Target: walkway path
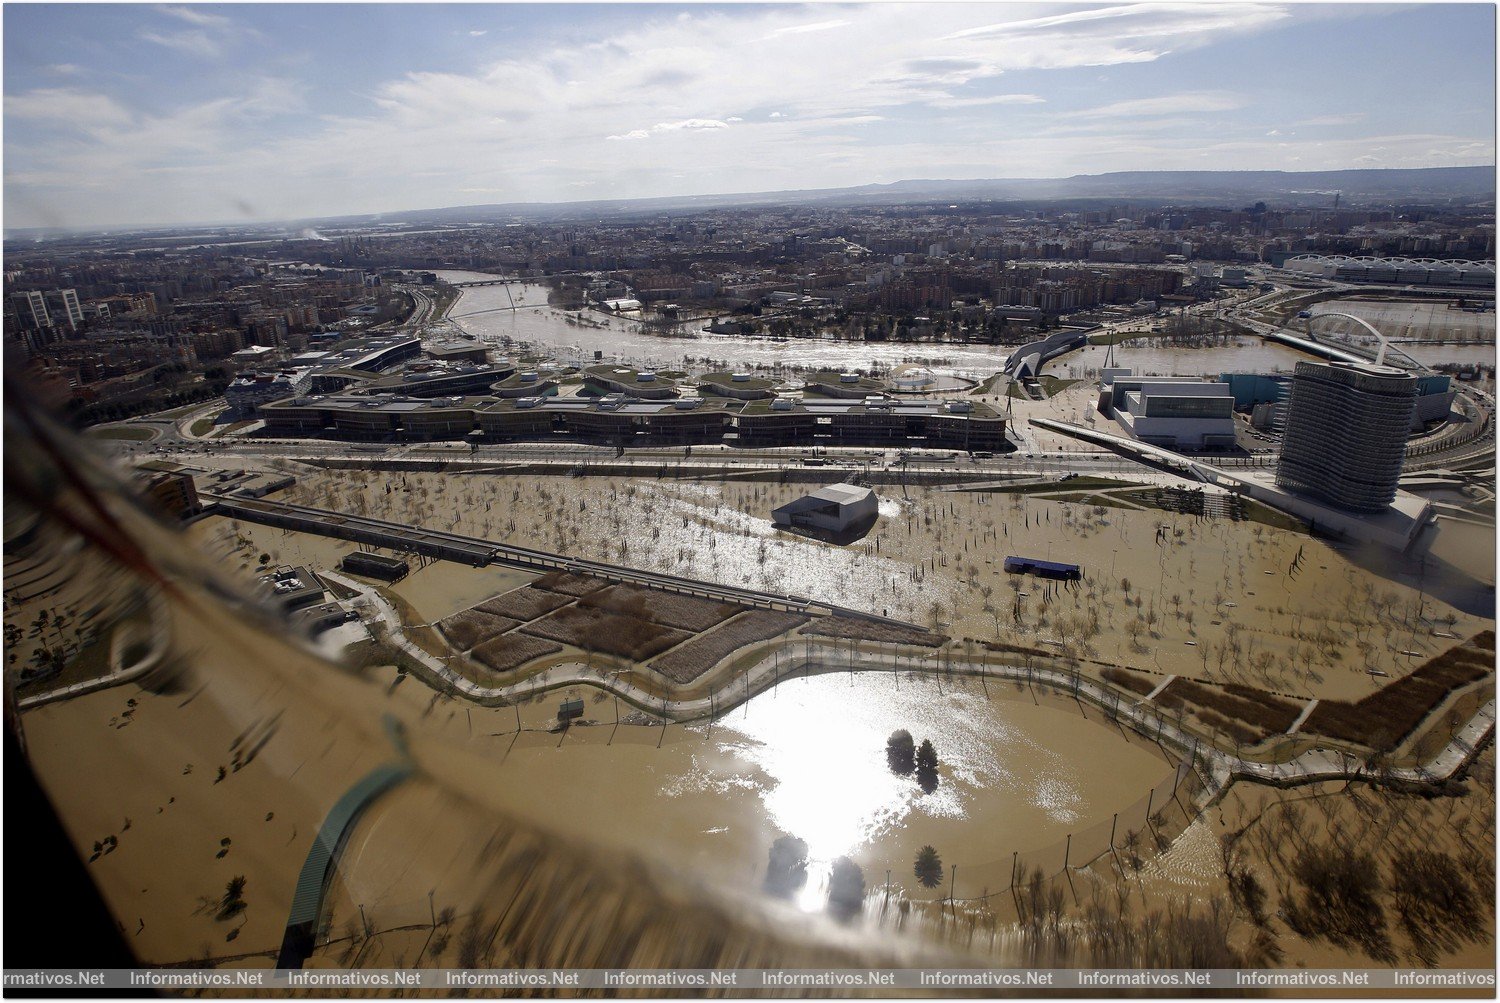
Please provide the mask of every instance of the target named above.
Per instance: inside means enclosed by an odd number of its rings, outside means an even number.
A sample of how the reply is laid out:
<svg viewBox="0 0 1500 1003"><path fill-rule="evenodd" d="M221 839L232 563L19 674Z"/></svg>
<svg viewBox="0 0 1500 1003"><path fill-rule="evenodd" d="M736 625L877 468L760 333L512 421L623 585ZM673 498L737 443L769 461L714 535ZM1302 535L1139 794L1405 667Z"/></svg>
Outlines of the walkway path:
<svg viewBox="0 0 1500 1003"><path fill-rule="evenodd" d="M371 587L328 571L330 578L359 593L353 604L371 609L387 628L388 640L446 683L455 692L480 702L506 702L573 685L592 685L671 721L697 721L729 710L782 679L836 672L915 671L929 658L934 672L1023 682L1091 703L1119 723L1194 762L1204 774L1210 794L1214 796L1238 778L1276 784L1293 784L1376 777L1419 783L1447 780L1467 761L1495 727L1495 700L1487 701L1439 754L1421 766L1388 768L1378 774L1352 754L1316 747L1286 763L1258 763L1218 749L1169 720L1150 702L1129 703L1112 689L1075 671L966 659L938 662L939 652L903 656L896 650L871 652L804 638L789 643L786 657L777 652L764 658L708 696L675 700L656 696L617 674L575 663L558 664L510 686L484 687L452 671L443 659L426 652L406 637L396 610Z"/></svg>
<svg viewBox="0 0 1500 1003"><path fill-rule="evenodd" d="M1285 734L1292 735L1297 733L1312 713L1319 703L1318 699L1314 698L1306 705L1298 716L1287 730Z"/></svg>
<svg viewBox="0 0 1500 1003"><path fill-rule="evenodd" d="M16 702L17 710L23 711L54 702L86 695L139 679L158 666L167 653L170 636L170 609L154 590L147 598L148 614L144 621L125 620L113 627L107 640L95 641L109 644L109 674L20 698ZM149 648L131 664L124 664L124 657L129 641L142 630L148 634Z"/></svg>
<svg viewBox="0 0 1500 1003"><path fill-rule="evenodd" d="M1179 677L1174 674L1168 676L1137 703L1144 703L1152 701L1174 680Z"/></svg>

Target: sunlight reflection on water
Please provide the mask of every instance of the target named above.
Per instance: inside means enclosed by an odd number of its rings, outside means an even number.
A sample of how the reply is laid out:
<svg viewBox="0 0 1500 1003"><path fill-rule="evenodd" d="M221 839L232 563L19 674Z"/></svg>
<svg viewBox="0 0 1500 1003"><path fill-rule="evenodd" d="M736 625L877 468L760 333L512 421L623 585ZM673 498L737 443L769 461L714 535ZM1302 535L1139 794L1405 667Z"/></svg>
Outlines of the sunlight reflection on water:
<svg viewBox="0 0 1500 1003"><path fill-rule="evenodd" d="M900 828L917 815L960 821L970 818L973 801L980 795L1022 799L1061 823L1077 821L1081 800L1071 763L1007 721L1007 703L991 703L979 692L948 690L940 695L937 684L882 676L833 674L783 682L775 693L758 696L743 715L735 712L723 720L718 749L757 768L762 778L755 783L769 820L780 830L807 841L810 861L809 889L837 856L854 854L886 832ZM919 742L930 738L939 753L941 784L932 794L923 794L913 777L893 774L886 765L884 750L889 734L903 727ZM743 783L749 778L741 775L720 781Z"/></svg>

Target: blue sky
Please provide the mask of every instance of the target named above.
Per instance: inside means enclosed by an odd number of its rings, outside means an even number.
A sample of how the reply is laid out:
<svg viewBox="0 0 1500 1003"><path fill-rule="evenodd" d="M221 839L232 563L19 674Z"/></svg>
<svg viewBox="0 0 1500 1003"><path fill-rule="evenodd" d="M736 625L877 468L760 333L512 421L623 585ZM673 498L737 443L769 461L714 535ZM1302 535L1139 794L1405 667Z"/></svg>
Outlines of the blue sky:
<svg viewBox="0 0 1500 1003"><path fill-rule="evenodd" d="M1328 5L1270 3L741 5L72 5L9 3L3 7L5 226L91 226L279 220L453 205L818 188L922 178L1048 177L1119 170L1417 167L1494 164L1495 17L1491 4Z"/></svg>

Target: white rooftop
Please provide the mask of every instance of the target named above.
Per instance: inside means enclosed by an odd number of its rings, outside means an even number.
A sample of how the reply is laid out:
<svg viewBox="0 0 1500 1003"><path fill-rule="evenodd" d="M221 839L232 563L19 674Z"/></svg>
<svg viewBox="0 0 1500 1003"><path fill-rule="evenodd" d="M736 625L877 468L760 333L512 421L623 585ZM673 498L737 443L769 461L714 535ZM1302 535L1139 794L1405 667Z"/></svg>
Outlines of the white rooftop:
<svg viewBox="0 0 1500 1003"><path fill-rule="evenodd" d="M1157 380L1152 379L1141 383L1140 394L1149 397L1222 397L1233 396L1229 384L1213 382L1174 382L1168 379Z"/></svg>
<svg viewBox="0 0 1500 1003"><path fill-rule="evenodd" d="M808 497L844 505L854 504L863 500L873 493L871 488L845 483L826 486L810 493Z"/></svg>

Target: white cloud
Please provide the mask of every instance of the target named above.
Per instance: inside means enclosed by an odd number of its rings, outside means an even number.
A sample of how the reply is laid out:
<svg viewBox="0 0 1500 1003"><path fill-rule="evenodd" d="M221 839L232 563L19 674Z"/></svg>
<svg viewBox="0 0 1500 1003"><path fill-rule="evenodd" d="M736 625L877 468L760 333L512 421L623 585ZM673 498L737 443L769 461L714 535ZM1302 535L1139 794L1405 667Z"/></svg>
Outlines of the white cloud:
<svg viewBox="0 0 1500 1003"><path fill-rule="evenodd" d="M233 22L227 17L210 13L205 5L182 6L162 5L156 8L158 12L179 19L195 26L220 29L232 27Z"/></svg>
<svg viewBox="0 0 1500 1003"><path fill-rule="evenodd" d="M1117 38L1157 38L1259 28L1290 16L1283 6L1259 3L1229 4L1185 3L1139 3L1002 22L961 30L946 37L952 40L980 38L992 39L1019 35L1034 39L1041 37L1055 38L1096 35Z"/></svg>
<svg viewBox="0 0 1500 1003"><path fill-rule="evenodd" d="M925 102L934 107L948 109L1009 105L1028 105L1045 103L1045 99L1037 95L1017 93L977 97L960 98L954 97L939 97Z"/></svg>
<svg viewBox="0 0 1500 1003"><path fill-rule="evenodd" d="M468 33L469 37L481 37L488 34L488 30L469 30Z"/></svg>
<svg viewBox="0 0 1500 1003"><path fill-rule="evenodd" d="M1191 92L1148 98L1127 100L1069 113L1069 117L1088 118L1118 118L1139 117L1170 114L1205 113L1231 111L1246 107L1247 101L1241 96L1221 92Z"/></svg>
<svg viewBox="0 0 1500 1003"><path fill-rule="evenodd" d="M803 34L824 31L845 26L851 23L847 20L841 19L778 28L764 38L771 39L792 34Z"/></svg>
<svg viewBox="0 0 1500 1003"><path fill-rule="evenodd" d="M1299 126L1316 127L1325 127L1351 125L1362 121L1367 117L1362 113L1341 114L1316 116L1298 121L1294 124Z"/></svg>
<svg viewBox="0 0 1500 1003"><path fill-rule="evenodd" d="M337 113L310 91L314 111L278 128L303 99L295 80L266 80L251 89L195 96L184 86L175 106L135 108L123 97L72 88L45 88L6 96L6 192L88 223L234 218L243 202L272 219L458 203L479 194L497 201L563 199L584 185L632 196L866 183L919 176L996 177L1196 165L1204 151L1211 166L1271 166L1302 155L1305 167L1334 166L1376 152L1353 137L1318 150L1299 135L1283 153L1262 132L1281 117L1235 132L1235 117L1204 118L1246 106L1244 96L1184 86L1178 95L1100 87L1088 68L1148 63L1174 52L1242 38L1289 16L1279 5L1142 4L1027 18L1025 9L990 5L890 3L843 7L810 18L806 7L703 8L650 15L586 41L539 39L473 71L407 72L366 87L353 104L342 90ZM164 8L149 29L162 37L196 32L225 52L248 36L218 10ZM1456 155L1485 136L1452 134L1434 127L1430 138L1380 153L1393 166ZM1044 125L992 141L995 109L1042 106L1050 100ZM1081 86L1103 103L1083 112L1050 110ZM930 126L916 143L891 124L922 115ZM1022 71L1027 93L997 93L996 78ZM436 165L461 165L450 178L432 178Z"/></svg>
<svg viewBox="0 0 1500 1003"><path fill-rule="evenodd" d="M169 33L141 30L137 35L140 39L184 53L206 59L218 58L223 52L220 42L201 31L188 31Z"/></svg>
<svg viewBox="0 0 1500 1003"><path fill-rule="evenodd" d="M683 131L699 131L725 129L731 128L727 122L707 119L687 119L679 121L659 123L649 129L636 129L624 134L607 136L612 140L637 140L664 133Z"/></svg>
<svg viewBox="0 0 1500 1003"><path fill-rule="evenodd" d="M123 126L132 121L132 114L115 99L107 95L90 93L73 89L49 88L5 96L4 102L5 116L19 119L30 119L53 124L60 127L72 127L85 130L114 126Z"/></svg>
<svg viewBox="0 0 1500 1003"><path fill-rule="evenodd" d="M158 13L191 25L191 29L174 31L143 29L137 32L137 37L148 42L203 59L219 59L225 54L226 46L235 41L261 37L259 32L238 24L227 16L210 13L206 4L187 6L159 6L154 8Z"/></svg>

